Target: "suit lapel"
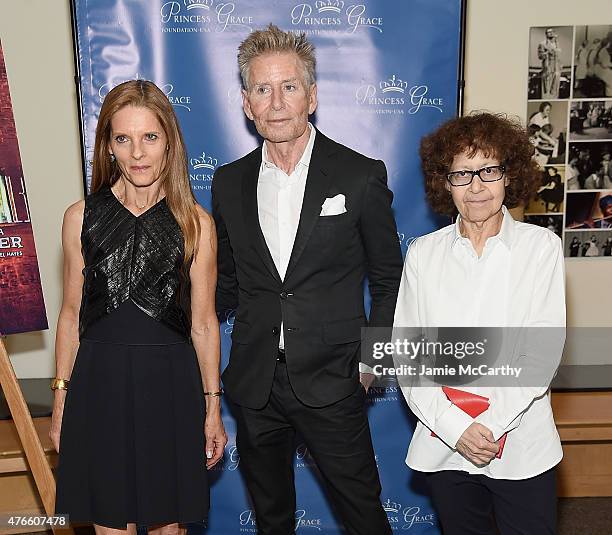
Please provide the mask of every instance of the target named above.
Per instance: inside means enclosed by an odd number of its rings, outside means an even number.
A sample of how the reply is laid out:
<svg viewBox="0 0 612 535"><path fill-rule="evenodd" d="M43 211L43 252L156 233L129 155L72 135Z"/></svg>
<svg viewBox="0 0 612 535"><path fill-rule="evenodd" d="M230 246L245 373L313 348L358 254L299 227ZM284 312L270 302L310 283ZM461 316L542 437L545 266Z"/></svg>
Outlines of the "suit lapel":
<svg viewBox="0 0 612 535"><path fill-rule="evenodd" d="M328 161L332 148L330 140L317 130L308 172L300 218L296 235L285 278L287 280L298 261L306 245L320 214L322 205L325 199L328 190L330 177Z"/></svg>
<svg viewBox="0 0 612 535"><path fill-rule="evenodd" d="M249 239L260 256L273 277L280 283L281 279L274 262L266 242L260 225L258 212L257 189L259 174L261 163L261 148L255 150L247 169L242 179L242 194L243 212Z"/></svg>

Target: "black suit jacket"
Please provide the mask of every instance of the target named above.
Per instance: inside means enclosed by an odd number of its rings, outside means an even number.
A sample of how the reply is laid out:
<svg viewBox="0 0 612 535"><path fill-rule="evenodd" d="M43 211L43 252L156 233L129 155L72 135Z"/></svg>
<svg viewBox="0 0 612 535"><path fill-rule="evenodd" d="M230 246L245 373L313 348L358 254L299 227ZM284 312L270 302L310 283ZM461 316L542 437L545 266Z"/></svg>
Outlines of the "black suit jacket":
<svg viewBox="0 0 612 535"><path fill-rule="evenodd" d="M217 307L218 313L236 308L230 360L222 376L226 391L234 402L250 408L262 408L267 402L271 389L276 361L281 321L284 325L284 343L289 377L296 396L306 405L320 407L333 403L351 394L358 387L361 328L367 325L392 326L402 267L402 258L391 204L393 196L386 184L386 170L383 161L368 158L331 140L317 131L307 177L301 214L293 249L284 281L280 278L262 233L258 218L257 185L261 162L261 147L242 158L217 170L212 184L212 203L218 238L218 270ZM340 193L345 195L347 212L339 215L320 216L323 201ZM372 302L368 323L364 309L363 282L367 275Z"/></svg>

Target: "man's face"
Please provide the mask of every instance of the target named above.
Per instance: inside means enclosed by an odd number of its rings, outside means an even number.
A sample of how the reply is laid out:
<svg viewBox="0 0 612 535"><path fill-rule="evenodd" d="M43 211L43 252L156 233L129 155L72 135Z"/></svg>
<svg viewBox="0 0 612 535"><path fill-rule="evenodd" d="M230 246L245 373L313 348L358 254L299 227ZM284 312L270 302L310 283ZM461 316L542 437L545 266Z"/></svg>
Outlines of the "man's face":
<svg viewBox="0 0 612 535"><path fill-rule="evenodd" d="M546 32L546 37L550 39L554 37L554 31L551 29L547 29Z"/></svg>
<svg viewBox="0 0 612 535"><path fill-rule="evenodd" d="M317 104L317 96L316 85L308 86L305 77L305 70L302 62L295 53L271 53L254 58L249 65L248 89L242 91L244 111L248 118L254 121L258 133L269 142L280 143L293 141L303 135L307 128L309 115L315 111Z"/></svg>

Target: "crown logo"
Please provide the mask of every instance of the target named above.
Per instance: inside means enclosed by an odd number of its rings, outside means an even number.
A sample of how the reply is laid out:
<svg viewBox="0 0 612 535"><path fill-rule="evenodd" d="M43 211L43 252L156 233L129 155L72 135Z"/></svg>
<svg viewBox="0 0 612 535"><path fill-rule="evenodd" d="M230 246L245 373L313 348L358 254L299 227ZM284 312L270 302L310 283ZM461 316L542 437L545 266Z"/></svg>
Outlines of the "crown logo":
<svg viewBox="0 0 612 535"><path fill-rule="evenodd" d="M317 0L315 3L315 7L319 13L329 12L333 12L340 13L344 6L344 0Z"/></svg>
<svg viewBox="0 0 612 535"><path fill-rule="evenodd" d="M196 9L204 9L209 10L213 6L214 0L183 0L185 6L187 10Z"/></svg>
<svg viewBox="0 0 612 535"><path fill-rule="evenodd" d="M383 93L390 92L395 92L404 93L408 86L408 83L395 76L395 74L387 80L381 81L379 85Z"/></svg>
<svg viewBox="0 0 612 535"><path fill-rule="evenodd" d="M191 158L190 161L191 166L195 169L206 168L214 171L217 165L218 161L217 159L210 156L207 156L205 152L203 152L200 158Z"/></svg>
<svg viewBox="0 0 612 535"><path fill-rule="evenodd" d="M387 499L387 501L383 503L383 508L385 512L398 513L400 512L401 508L402 507L400 503L394 502L389 499Z"/></svg>

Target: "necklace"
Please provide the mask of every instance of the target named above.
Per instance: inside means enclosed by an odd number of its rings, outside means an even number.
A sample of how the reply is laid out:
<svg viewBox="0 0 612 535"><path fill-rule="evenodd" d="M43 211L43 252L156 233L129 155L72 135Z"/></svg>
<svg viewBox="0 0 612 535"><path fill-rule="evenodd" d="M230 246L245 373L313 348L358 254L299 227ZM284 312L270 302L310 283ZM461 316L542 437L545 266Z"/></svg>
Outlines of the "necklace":
<svg viewBox="0 0 612 535"><path fill-rule="evenodd" d="M146 202L145 204L141 206L135 201L134 203L136 207L140 210L142 210L146 208L148 204ZM122 203L121 204L125 206L125 197L123 196L118 196L118 200Z"/></svg>
<svg viewBox="0 0 612 535"><path fill-rule="evenodd" d="M126 188L124 184L124 192L122 196L117 195L118 198L122 205L125 206L125 196ZM138 204L136 200L134 200L134 203L136 207L140 210L144 210L148 205L148 203L144 202L146 203L142 206ZM159 191L157 196L158 198L159 196Z"/></svg>

